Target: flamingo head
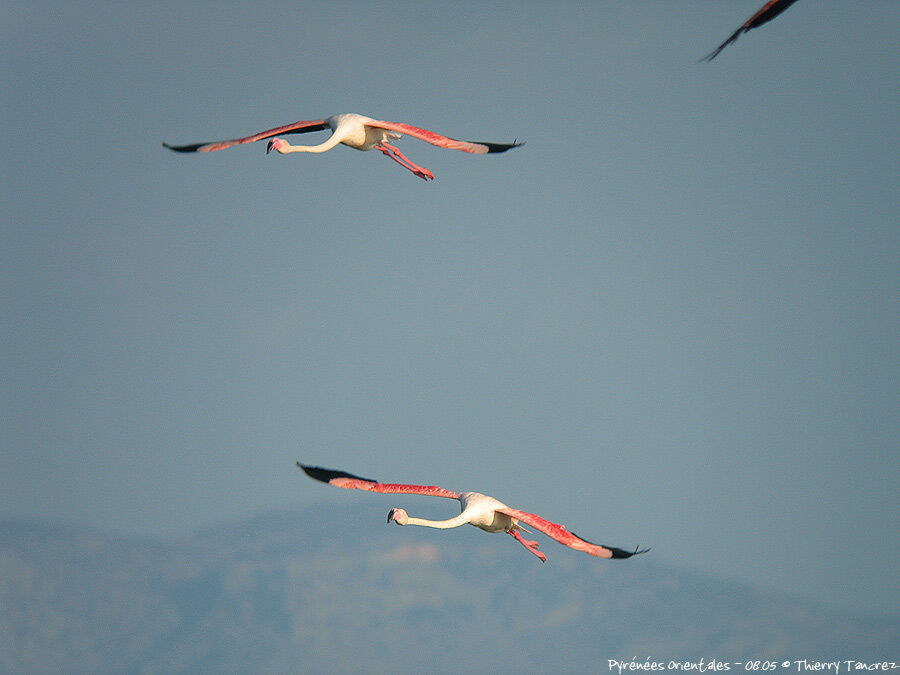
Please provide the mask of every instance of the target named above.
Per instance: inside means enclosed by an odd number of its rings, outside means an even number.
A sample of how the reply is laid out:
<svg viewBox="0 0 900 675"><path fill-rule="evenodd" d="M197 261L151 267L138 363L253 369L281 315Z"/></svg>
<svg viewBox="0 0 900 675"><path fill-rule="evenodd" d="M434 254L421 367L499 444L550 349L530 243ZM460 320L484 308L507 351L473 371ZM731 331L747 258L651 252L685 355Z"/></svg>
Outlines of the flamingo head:
<svg viewBox="0 0 900 675"><path fill-rule="evenodd" d="M398 508L392 508L387 517L387 522L389 523L393 521L400 525L406 525L408 521L408 515L406 511L402 509Z"/></svg>
<svg viewBox="0 0 900 675"><path fill-rule="evenodd" d="M279 152L283 152L283 149L290 145L283 139L279 138L275 138L270 140L267 145L266 154L269 154L273 149Z"/></svg>

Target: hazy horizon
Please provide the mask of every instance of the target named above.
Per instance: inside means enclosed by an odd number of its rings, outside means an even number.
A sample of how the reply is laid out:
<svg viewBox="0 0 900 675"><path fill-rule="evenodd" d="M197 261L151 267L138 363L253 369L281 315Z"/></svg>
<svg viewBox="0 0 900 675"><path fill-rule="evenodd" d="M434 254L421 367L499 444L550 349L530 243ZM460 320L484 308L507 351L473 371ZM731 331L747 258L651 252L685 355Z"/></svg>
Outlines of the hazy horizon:
<svg viewBox="0 0 900 675"><path fill-rule="evenodd" d="M880 618L829 609L818 603L662 563L648 555L621 561L599 560L542 538L548 561L542 564L507 536L486 534L469 527L446 531L369 525L369 515L383 521L383 512L348 504L318 503L289 514L258 516L162 543L67 528L46 529L0 521L0 671L55 672L610 672L609 660L666 662L676 659L728 662L732 670L751 670L744 660L789 661L853 658L867 664L895 660L900 634L900 616Z"/></svg>

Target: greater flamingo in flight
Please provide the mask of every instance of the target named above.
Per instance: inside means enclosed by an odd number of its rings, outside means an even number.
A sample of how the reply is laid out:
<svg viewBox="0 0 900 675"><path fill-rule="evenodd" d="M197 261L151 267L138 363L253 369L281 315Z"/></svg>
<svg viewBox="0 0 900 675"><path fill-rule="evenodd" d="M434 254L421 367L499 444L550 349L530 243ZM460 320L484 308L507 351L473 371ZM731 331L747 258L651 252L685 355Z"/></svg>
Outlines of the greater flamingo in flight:
<svg viewBox="0 0 900 675"><path fill-rule="evenodd" d="M740 35L773 19L797 1L795 0L769 0L752 16L743 24L726 40L714 50L700 60L709 62L716 57L726 46L737 40Z"/></svg>
<svg viewBox="0 0 900 675"><path fill-rule="evenodd" d="M298 152L323 153L340 144L362 151L377 149L424 180L433 180L434 176L428 169L418 166L402 154L398 148L388 142L406 135L411 136L443 148L454 149L474 154L501 153L524 143L503 144L462 141L443 136L434 132L406 124L375 120L355 113L337 114L326 119L301 121L267 130L245 137L226 141L175 146L163 142L165 147L178 152L211 152L242 144L268 139L267 153L275 150L283 154ZM312 146L292 145L276 136L325 130L329 128L333 131L330 138L321 144Z"/></svg>
<svg viewBox="0 0 900 675"><path fill-rule="evenodd" d="M442 529L454 528L467 523L488 532L506 532L542 561L546 561L546 557L538 548L540 543L522 538L520 531L529 532L519 522L524 522L561 543L574 549L602 558L626 558L645 552L650 549L637 549L630 551L591 543L577 536L564 527L533 514L511 508L492 497L474 492L459 493L435 486L427 486L378 482L340 471L304 465L297 461L298 466L311 478L338 487L384 493L413 494L444 497L459 500L462 512L454 518L442 521L434 521L411 517L401 508L392 508L387 517L387 523L394 522L400 525L417 525Z"/></svg>

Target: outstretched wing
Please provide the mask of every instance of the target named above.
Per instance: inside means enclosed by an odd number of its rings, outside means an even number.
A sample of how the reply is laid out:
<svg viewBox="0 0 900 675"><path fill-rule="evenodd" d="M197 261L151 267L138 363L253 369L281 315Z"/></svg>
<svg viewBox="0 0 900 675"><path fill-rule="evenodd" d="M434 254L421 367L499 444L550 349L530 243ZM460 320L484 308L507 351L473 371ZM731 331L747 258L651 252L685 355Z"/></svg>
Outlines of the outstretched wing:
<svg viewBox="0 0 900 675"><path fill-rule="evenodd" d="M442 148L459 150L465 152L479 154L504 152L510 149L524 144L524 142L515 142L511 144L500 144L484 142L476 142L462 141L443 136L434 132L402 123L373 120L368 120L365 125L390 130L417 138Z"/></svg>
<svg viewBox="0 0 900 675"><path fill-rule="evenodd" d="M511 508L507 507L496 510L529 525L569 547L601 558L626 558L646 552L650 548L642 549L637 548L633 551L628 551L621 549L592 543L579 537L568 530L565 526L554 523L536 515Z"/></svg>
<svg viewBox="0 0 900 675"><path fill-rule="evenodd" d="M710 61L716 57L726 46L737 40L740 35L773 19L793 4L797 0L769 0L751 17L743 24L726 40L714 50L700 60L703 61Z"/></svg>
<svg viewBox="0 0 900 675"><path fill-rule="evenodd" d="M383 483L370 479L363 478L341 471L309 466L297 462L297 466L301 468L307 475L316 480L338 487L350 489L357 489L382 493L415 494L459 499L459 493L448 490L435 486L424 486L416 485Z"/></svg>
<svg viewBox="0 0 900 675"><path fill-rule="evenodd" d="M223 141L175 146L163 142L163 146L177 152L211 152L231 147L240 144L250 143L280 135L306 133L326 129L328 125L326 120L314 120L310 121L301 121L267 130L247 137Z"/></svg>

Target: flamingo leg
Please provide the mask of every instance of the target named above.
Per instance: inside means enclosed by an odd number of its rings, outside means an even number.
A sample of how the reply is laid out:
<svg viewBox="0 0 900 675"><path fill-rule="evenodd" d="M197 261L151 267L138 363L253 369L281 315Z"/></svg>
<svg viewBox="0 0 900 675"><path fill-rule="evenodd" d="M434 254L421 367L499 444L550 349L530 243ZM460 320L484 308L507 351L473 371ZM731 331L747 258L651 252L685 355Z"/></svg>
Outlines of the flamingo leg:
<svg viewBox="0 0 900 675"><path fill-rule="evenodd" d="M539 543L536 541L528 540L524 539L518 531L513 529L505 531L512 536L527 549L539 558L543 562L545 562L547 558L545 554L538 550Z"/></svg>
<svg viewBox="0 0 900 675"><path fill-rule="evenodd" d="M402 154L399 149L392 145L385 142L382 142L375 147L388 157L397 162L424 180L434 180L434 175L428 169L418 166Z"/></svg>

